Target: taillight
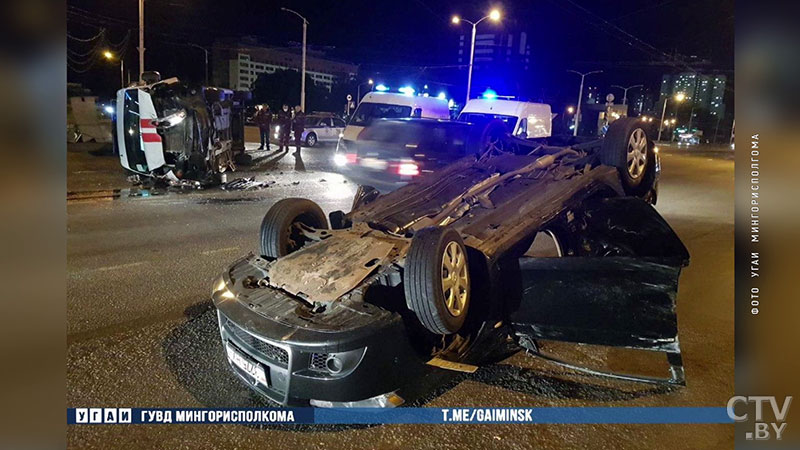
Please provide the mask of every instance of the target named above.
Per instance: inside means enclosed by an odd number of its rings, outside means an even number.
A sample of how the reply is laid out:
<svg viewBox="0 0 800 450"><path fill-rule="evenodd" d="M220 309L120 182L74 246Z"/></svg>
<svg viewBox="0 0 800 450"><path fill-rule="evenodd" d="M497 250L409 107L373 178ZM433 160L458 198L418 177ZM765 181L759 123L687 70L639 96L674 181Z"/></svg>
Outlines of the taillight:
<svg viewBox="0 0 800 450"><path fill-rule="evenodd" d="M420 172L419 168L416 163L410 162L400 163L397 167L397 173L402 176L417 176Z"/></svg>
<svg viewBox="0 0 800 450"><path fill-rule="evenodd" d="M357 161L358 157L356 153L348 153L345 155L347 164L355 164Z"/></svg>

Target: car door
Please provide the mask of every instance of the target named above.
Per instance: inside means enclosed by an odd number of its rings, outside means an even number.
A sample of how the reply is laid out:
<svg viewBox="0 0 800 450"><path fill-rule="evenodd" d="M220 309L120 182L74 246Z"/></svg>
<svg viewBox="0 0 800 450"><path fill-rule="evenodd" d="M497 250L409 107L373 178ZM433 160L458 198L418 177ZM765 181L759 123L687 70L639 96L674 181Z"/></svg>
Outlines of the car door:
<svg viewBox="0 0 800 450"><path fill-rule="evenodd" d="M323 141L330 141L334 139L332 130L331 125L331 118L325 117L327 118L321 118L319 122L319 139Z"/></svg>
<svg viewBox="0 0 800 450"><path fill-rule="evenodd" d="M503 262L504 285L508 287L508 297L511 301L509 319L521 345L530 351L560 364L592 373L640 381L685 384L679 345L676 306L678 280L682 267L688 265L689 254L677 235L651 205L638 198L626 197L593 201L551 222L548 229L557 242L561 257L522 257ZM607 372L568 362L542 353L537 340L545 340L618 347L661 352L666 355L670 373L670 378L656 378Z"/></svg>
<svg viewBox="0 0 800 450"><path fill-rule="evenodd" d="M341 134L343 134L346 124L344 120L336 118L333 118L332 121L332 140L338 140Z"/></svg>

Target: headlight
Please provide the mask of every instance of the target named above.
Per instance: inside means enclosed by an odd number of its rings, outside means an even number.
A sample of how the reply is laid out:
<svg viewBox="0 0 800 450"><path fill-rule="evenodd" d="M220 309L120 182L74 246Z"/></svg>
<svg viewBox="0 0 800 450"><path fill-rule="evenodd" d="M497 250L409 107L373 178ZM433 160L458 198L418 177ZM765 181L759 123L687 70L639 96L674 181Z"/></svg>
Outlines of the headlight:
<svg viewBox="0 0 800 450"><path fill-rule="evenodd" d="M154 120L156 126L161 127L171 127L176 125L182 122L186 117L186 110L182 110L170 115L163 118Z"/></svg>
<svg viewBox="0 0 800 450"><path fill-rule="evenodd" d="M225 278L220 277L214 284L212 291L212 297L217 294L221 297L227 299L232 299L236 296L227 288L227 284L224 279Z"/></svg>
<svg viewBox="0 0 800 450"><path fill-rule="evenodd" d="M346 165L347 163L347 158L344 154L340 153L336 153L333 158L334 164L337 166L341 167Z"/></svg>

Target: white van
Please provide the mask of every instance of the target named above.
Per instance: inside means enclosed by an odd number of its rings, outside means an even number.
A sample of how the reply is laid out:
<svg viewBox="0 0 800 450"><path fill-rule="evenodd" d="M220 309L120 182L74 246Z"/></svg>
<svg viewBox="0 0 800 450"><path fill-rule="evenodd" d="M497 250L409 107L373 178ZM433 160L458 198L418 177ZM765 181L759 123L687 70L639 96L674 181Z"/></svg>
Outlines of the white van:
<svg viewBox="0 0 800 450"><path fill-rule="evenodd" d="M370 92L365 95L350 119L342 134L342 139L346 141L355 141L362 130L370 124L373 120L383 118L396 118L417 117L449 120L450 116L447 100L434 97L426 97L399 93L379 92Z"/></svg>
<svg viewBox="0 0 800 450"><path fill-rule="evenodd" d="M503 120L512 136L529 139L551 137L552 118L550 105L546 104L507 100L497 99L473 99L468 101L456 120L474 123L484 123L491 120Z"/></svg>

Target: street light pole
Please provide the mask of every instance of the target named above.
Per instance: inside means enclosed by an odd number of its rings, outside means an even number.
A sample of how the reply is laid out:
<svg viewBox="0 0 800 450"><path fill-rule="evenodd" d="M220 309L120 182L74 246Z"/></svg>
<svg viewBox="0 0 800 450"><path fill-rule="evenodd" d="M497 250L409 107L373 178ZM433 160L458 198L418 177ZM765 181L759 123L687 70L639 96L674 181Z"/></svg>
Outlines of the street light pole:
<svg viewBox="0 0 800 450"><path fill-rule="evenodd" d="M469 101L470 97L471 85L474 57L476 37L476 31L477 23L472 23L471 45L470 58L468 69L468 81L466 93L466 97L465 104Z"/></svg>
<svg viewBox="0 0 800 450"><path fill-rule="evenodd" d="M357 104L360 104L361 100L360 89L360 87L366 84L368 84L371 86L372 86L374 82L373 79L369 79L367 82L361 83L357 86Z"/></svg>
<svg viewBox="0 0 800 450"><path fill-rule="evenodd" d="M630 87L625 87L617 85L613 85L610 87L615 87L623 90L624 92L623 101L623 105L627 105L627 90L639 87L643 87L642 83L637 85L629 86Z"/></svg>
<svg viewBox="0 0 800 450"><path fill-rule="evenodd" d="M282 7L281 10L292 13L299 17L303 22L302 58L301 81L301 91L300 106L302 111L305 111L305 105L306 61L307 31L307 27L308 23L307 19L295 11L288 8Z"/></svg>
<svg viewBox="0 0 800 450"><path fill-rule="evenodd" d="M659 142L661 139L662 130L664 126L665 115L668 99L670 97L665 97L663 106L662 111L661 121L659 123L659 131L658 136L656 141Z"/></svg>
<svg viewBox="0 0 800 450"><path fill-rule="evenodd" d="M455 16L452 19L452 23L457 24L463 21L472 25L471 45L470 54L470 58L468 66L468 81L466 93L466 99L465 104L469 101L470 97L472 75L475 49L476 33L477 25L485 19L490 19L497 22L500 18L500 12L496 9L491 11L489 15L485 16L474 22Z"/></svg>
<svg viewBox="0 0 800 450"><path fill-rule="evenodd" d="M145 50L144 43L144 0L139 0L139 48L138 46L139 54L139 82L143 81L144 65L144 54Z"/></svg>
<svg viewBox="0 0 800 450"><path fill-rule="evenodd" d="M659 126L659 131L657 141L661 140L662 129L664 124L665 116L666 109L669 96L665 96L664 103L662 110L662 114L661 119ZM685 98L685 94L679 92L675 97L676 102L681 103Z"/></svg>
<svg viewBox="0 0 800 450"><path fill-rule="evenodd" d="M209 53L208 49L197 44L189 43L188 44L188 45L199 49L203 51L204 51L205 64L204 66L205 70L204 75L205 82L205 86L209 86L208 65L209 57Z"/></svg>
<svg viewBox="0 0 800 450"><path fill-rule="evenodd" d="M602 70L591 71L589 72L583 73L573 70L568 70L568 72L572 72L577 74L581 76L581 80L578 99L575 116L575 126L573 132L573 136L577 136L579 125L581 110L582 95L584 84L584 80L586 76L592 74L597 73L601 73Z"/></svg>

